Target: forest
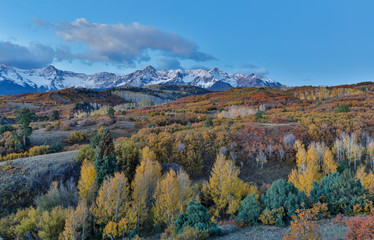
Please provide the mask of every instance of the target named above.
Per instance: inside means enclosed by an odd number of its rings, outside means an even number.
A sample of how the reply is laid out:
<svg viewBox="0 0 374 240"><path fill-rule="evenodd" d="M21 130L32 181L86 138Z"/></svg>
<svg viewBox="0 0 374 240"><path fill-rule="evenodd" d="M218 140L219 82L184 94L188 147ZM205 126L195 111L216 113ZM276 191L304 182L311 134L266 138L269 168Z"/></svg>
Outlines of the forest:
<svg viewBox="0 0 374 240"><path fill-rule="evenodd" d="M0 96L0 239L203 239L229 236L232 232L255 228L273 226L280 227L282 239L327 239L321 229L321 222L327 221L344 229L342 239L373 239L374 233L374 82L365 82L357 84L326 87L292 87L236 88L220 92L207 91L189 86L154 86L143 89L122 88L101 91L80 89L67 89L54 92Z"/></svg>

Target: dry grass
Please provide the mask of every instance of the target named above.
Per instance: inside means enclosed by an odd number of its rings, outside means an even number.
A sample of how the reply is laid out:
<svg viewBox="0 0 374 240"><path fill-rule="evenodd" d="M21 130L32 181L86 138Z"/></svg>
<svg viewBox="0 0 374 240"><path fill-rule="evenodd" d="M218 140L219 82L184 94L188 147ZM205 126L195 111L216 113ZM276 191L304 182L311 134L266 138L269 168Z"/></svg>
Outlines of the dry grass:
<svg viewBox="0 0 374 240"><path fill-rule="evenodd" d="M259 225L260 226L250 227L244 228L237 232L214 239L225 240L275 240L282 239L282 234L288 234L288 229L284 227L267 226ZM347 231L347 227L339 223L333 223L332 219L324 219L319 221L320 227L320 232L322 235L322 239L331 240L337 240L344 239Z"/></svg>

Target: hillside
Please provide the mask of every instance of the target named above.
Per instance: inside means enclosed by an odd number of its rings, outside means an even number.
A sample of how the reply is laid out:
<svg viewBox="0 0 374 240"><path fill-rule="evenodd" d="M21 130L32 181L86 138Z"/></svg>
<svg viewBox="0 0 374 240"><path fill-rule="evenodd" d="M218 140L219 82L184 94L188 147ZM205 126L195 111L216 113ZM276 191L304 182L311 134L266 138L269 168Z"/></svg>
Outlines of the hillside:
<svg viewBox="0 0 374 240"><path fill-rule="evenodd" d="M221 93L191 86L155 85L140 88L128 86L107 90L69 89L52 92L2 96L0 101L10 109L3 112L4 119L0 128L0 170L3 177L0 187L0 236L11 239L17 231L9 227L1 227L1 223L22 226L30 221L40 224L40 217L35 220L31 214L58 214L69 220L68 209L78 209L83 189L77 186L80 179L94 185L100 180L91 174L107 171L106 179L98 190L88 188L91 203L99 202L86 213L100 218L99 207L109 206L100 203L115 199L104 195L114 189L123 197L117 199L121 208L121 218L126 219L128 229L125 233L128 237L136 226L144 237L159 239L161 234L204 238L227 233L220 239L280 239L283 234L292 234L299 230L300 221L311 227L313 236L322 235L324 239L341 239L350 234L349 221L340 218L342 213L356 223L374 221L372 216L374 195L374 82L327 87L308 86L291 88L264 87L258 88L232 88ZM205 226L207 231L173 229L171 223L185 221L199 213L198 226ZM101 108L93 110L88 114L71 114L81 102L102 104ZM15 124L13 118L27 117L28 111L22 107L29 107L36 113L30 117L31 123ZM107 229L119 221L103 219ZM87 227L92 235L102 222L91 222L96 228ZM32 227L29 234L36 236L42 231ZM23 129L27 127L33 128L29 136ZM230 234L225 225L238 231ZM129 193L130 185L139 195ZM133 210L141 216L135 219ZM66 227L61 223L59 232ZM341 222L331 221L330 216ZM52 114L57 109L60 115ZM361 222L361 216L368 219Z"/></svg>

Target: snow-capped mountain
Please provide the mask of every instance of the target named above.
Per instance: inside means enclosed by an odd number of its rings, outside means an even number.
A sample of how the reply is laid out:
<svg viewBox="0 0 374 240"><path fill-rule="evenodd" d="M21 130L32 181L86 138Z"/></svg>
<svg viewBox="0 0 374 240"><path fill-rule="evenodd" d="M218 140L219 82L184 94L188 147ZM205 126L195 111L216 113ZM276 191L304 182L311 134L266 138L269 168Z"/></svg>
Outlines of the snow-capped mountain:
<svg viewBox="0 0 374 240"><path fill-rule="evenodd" d="M113 73L103 72L90 75L85 74L59 70L52 65L45 68L28 70L20 69L5 65L0 65L0 94L15 94L29 92L43 92L56 90L73 87L79 87L99 89L104 89L128 85L133 86L143 86L153 84L186 85L191 85L214 90L224 90L236 87L259 87L270 86L281 87L280 83L266 77L252 74L248 75L242 74L229 74L217 68L206 70L201 69L189 70L157 70L151 66L145 68L123 76L117 75Z"/></svg>

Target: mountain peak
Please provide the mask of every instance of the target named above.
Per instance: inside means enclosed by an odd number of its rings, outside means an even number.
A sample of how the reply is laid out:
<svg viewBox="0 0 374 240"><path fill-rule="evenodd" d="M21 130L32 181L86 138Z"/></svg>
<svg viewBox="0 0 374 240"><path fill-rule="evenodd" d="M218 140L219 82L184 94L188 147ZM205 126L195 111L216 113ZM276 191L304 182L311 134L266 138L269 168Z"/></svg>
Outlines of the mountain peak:
<svg viewBox="0 0 374 240"><path fill-rule="evenodd" d="M148 65L144 70L144 71L151 72L156 72L157 71L152 65Z"/></svg>
<svg viewBox="0 0 374 240"><path fill-rule="evenodd" d="M162 84L173 85L188 85L217 90L224 90L237 87L261 87L268 86L281 87L280 83L264 76L227 73L216 67L209 70L200 70L202 69L188 70L179 69L177 70L165 70L157 71L154 67L150 65L143 69L123 76L105 72L88 75L86 74L58 70L52 65L45 68L28 71L10 67L6 65L0 65L0 87L4 80L12 82L18 86L22 86L18 93L42 91L43 92L56 90L73 87L80 87L98 89L105 89L123 86L141 86ZM5 93L11 89L0 89L0 95ZM12 71L7 70L12 68Z"/></svg>

